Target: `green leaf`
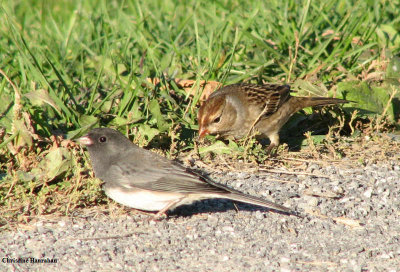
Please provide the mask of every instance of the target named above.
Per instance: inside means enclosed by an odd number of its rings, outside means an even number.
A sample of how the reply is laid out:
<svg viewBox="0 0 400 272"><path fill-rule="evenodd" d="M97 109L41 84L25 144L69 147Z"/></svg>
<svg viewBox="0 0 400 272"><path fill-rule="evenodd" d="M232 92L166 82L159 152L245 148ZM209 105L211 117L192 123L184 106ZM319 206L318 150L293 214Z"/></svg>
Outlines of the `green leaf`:
<svg viewBox="0 0 400 272"><path fill-rule="evenodd" d="M79 118L79 125L80 123L81 127L75 130L67 132L67 138L69 139L73 139L81 135L89 130L99 123L99 118L95 117L96 116L85 115L81 115Z"/></svg>
<svg viewBox="0 0 400 272"><path fill-rule="evenodd" d="M391 94L389 88L369 86L366 82L352 81L342 82L338 84L338 91L342 94L345 99L355 101L357 102L356 106L361 109L360 113L365 115L372 114L376 114L380 115L388 104ZM394 121L394 111L393 100L389 105L387 112L388 116Z"/></svg>
<svg viewBox="0 0 400 272"><path fill-rule="evenodd" d="M400 84L400 57L393 57L387 67L386 76L386 81L389 81L391 84L399 86Z"/></svg>
<svg viewBox="0 0 400 272"><path fill-rule="evenodd" d="M3 92L0 93L1 94L0 113L1 117L0 118L0 127L5 127L8 132L9 130L10 132L13 118L13 102L11 96L3 91Z"/></svg>
<svg viewBox="0 0 400 272"><path fill-rule="evenodd" d="M66 174L72 171L73 164L71 154L67 148L61 147L57 147L59 148L54 148L49 151L44 158L39 164L38 166L30 171L30 175L24 174L24 176L19 176L22 177L26 180L30 180L34 179L37 183L47 182Z"/></svg>
<svg viewBox="0 0 400 272"><path fill-rule="evenodd" d="M300 96L316 96L323 97L327 96L328 90L327 92L327 88L323 85L316 85L308 81L300 79L298 79L292 84L291 85L292 89L299 90L295 93L295 95Z"/></svg>
<svg viewBox="0 0 400 272"><path fill-rule="evenodd" d="M389 43L389 47L390 49L395 48L399 48L400 44L400 38L398 29L397 29L392 25L386 24L382 24L377 30L377 34L379 35L383 42L387 40Z"/></svg>
<svg viewBox="0 0 400 272"><path fill-rule="evenodd" d="M167 122L165 120L161 112L159 103L156 99L152 99L149 104L149 109L153 117L154 118L156 119L158 130L159 128L160 132L163 132L167 130L169 126Z"/></svg>
<svg viewBox="0 0 400 272"><path fill-rule="evenodd" d="M101 104L100 110L104 113L110 113L110 112L112 108L113 102L111 101L105 101L105 102Z"/></svg>
<svg viewBox="0 0 400 272"><path fill-rule="evenodd" d="M48 181L52 180L57 177L68 172L72 169L72 164L71 153L65 148L62 147L51 150L46 156L42 162L39 165Z"/></svg>
<svg viewBox="0 0 400 272"><path fill-rule="evenodd" d="M119 127L129 124L128 120L126 118L118 116L116 116L109 124L110 126L114 126Z"/></svg>
<svg viewBox="0 0 400 272"><path fill-rule="evenodd" d="M319 145L320 144L326 139L326 135L313 135L310 137L315 145ZM307 145L309 144L308 142Z"/></svg>
<svg viewBox="0 0 400 272"><path fill-rule="evenodd" d="M144 118L143 115L142 110L141 112L140 106L138 100L136 100L133 105L130 111L127 116L127 120L128 119L130 123L135 123Z"/></svg>
<svg viewBox="0 0 400 272"><path fill-rule="evenodd" d="M13 122L15 130L15 134L16 132L18 134L16 138L15 139L15 147L21 147L26 145L30 147L33 143L31 133L27 128L24 119L20 119L18 120L14 120Z"/></svg>
<svg viewBox="0 0 400 272"><path fill-rule="evenodd" d="M161 132L157 129L153 128L146 124L143 124L139 126L138 131L137 140L139 141L139 145L142 146L147 146L155 136L159 134Z"/></svg>
<svg viewBox="0 0 400 272"><path fill-rule="evenodd" d="M126 111L131 103L134 97L133 92L130 90L126 90L128 91L125 91L122 98L120 103L119 108L118 116L120 116L124 115Z"/></svg>
<svg viewBox="0 0 400 272"><path fill-rule="evenodd" d="M57 112L57 113L61 115L61 111L60 109L54 101L49 95L48 91L44 89L39 89L25 94L24 96L29 99L29 100L32 105L36 105L41 106L44 104L47 104L54 108Z"/></svg>
<svg viewBox="0 0 400 272"><path fill-rule="evenodd" d="M29 172L24 171L20 170L18 170L17 173L18 180L21 182L26 183L34 180L35 176L31 171Z"/></svg>
<svg viewBox="0 0 400 272"><path fill-rule="evenodd" d="M202 154L203 154L211 152L217 154L228 154L232 153L232 148L226 145L226 144L221 141L218 141L209 146L201 147L199 149L199 153Z"/></svg>

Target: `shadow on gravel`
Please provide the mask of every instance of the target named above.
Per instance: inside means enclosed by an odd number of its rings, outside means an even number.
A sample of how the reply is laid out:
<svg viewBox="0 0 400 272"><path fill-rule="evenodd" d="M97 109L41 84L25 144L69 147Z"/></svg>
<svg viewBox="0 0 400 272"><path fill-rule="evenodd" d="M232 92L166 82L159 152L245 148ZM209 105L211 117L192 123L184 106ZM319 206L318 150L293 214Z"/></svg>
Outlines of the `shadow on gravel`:
<svg viewBox="0 0 400 272"><path fill-rule="evenodd" d="M226 212L230 210L236 210L234 203L235 203L238 209L238 212L245 211L249 211L253 212L257 211L264 212L272 212L281 214L286 215L290 214L254 205L239 202L223 199L207 199L205 200L199 201L189 205L183 205L178 207L172 211L168 211L168 217L190 217L197 214L208 213L221 213Z"/></svg>

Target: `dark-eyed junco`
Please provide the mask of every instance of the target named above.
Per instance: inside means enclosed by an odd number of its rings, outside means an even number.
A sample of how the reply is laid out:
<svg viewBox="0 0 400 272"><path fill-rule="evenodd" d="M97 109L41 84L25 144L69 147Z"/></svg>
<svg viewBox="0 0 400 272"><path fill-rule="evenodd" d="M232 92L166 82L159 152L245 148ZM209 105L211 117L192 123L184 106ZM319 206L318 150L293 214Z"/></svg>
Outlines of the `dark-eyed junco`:
<svg viewBox="0 0 400 272"><path fill-rule="evenodd" d="M157 217L180 205L189 204L195 201L208 198L223 198L257 205L290 214L297 214L288 208L260 198L248 195L214 182L191 171L179 164L150 151L138 147L122 134L115 130L107 128L96 128L79 139L80 143L87 146L96 177L100 178L104 183L103 188L107 196L119 203L136 209L148 211L158 211Z"/></svg>
<svg viewBox="0 0 400 272"><path fill-rule="evenodd" d="M216 134L224 138L232 138L239 139L247 136L252 128L261 133L260 137L269 138L271 143L268 149L270 150L274 147L279 145L279 131L292 115L304 107L328 105L351 102L346 100L326 97L298 97L290 95L291 90L289 85L268 84L260 85L241 83L226 86L212 93L207 100L203 103L198 112L199 136L202 137L208 134Z"/></svg>

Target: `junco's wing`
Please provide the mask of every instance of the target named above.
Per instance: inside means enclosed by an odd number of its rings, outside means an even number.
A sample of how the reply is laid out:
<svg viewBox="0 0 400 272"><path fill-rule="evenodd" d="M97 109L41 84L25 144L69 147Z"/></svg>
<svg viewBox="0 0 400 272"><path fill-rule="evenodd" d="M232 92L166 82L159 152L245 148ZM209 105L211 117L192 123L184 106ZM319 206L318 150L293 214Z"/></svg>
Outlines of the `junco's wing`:
<svg viewBox="0 0 400 272"><path fill-rule="evenodd" d="M109 182L120 184L128 189L129 187L162 192L187 193L221 193L219 194L230 193L226 189L219 185L210 181L206 181L200 176L188 171L184 167L174 163L149 151L137 148L131 148L125 152L116 160L112 161L109 169L103 178Z"/></svg>
<svg viewBox="0 0 400 272"><path fill-rule="evenodd" d="M253 204L291 213L290 209L270 201L247 195L232 189L205 179L197 174L189 172L183 166L174 163L147 150L139 150L141 157L140 161L131 159L137 156L138 150L131 150L123 155L119 161L112 164L108 175L107 180L111 181L125 188L151 190L149 191L176 193L204 195L217 195L220 197Z"/></svg>

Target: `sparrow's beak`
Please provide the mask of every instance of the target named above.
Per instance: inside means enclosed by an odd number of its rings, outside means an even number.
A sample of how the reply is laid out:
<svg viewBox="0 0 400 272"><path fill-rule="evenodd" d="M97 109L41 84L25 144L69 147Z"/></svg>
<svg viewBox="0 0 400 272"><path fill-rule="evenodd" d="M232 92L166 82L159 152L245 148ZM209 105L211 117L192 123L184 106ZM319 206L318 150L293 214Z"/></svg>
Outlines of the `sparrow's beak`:
<svg viewBox="0 0 400 272"><path fill-rule="evenodd" d="M84 136L83 136L78 139L77 139L79 143L84 145L89 146L93 144L93 142L91 138L87 135L86 135Z"/></svg>
<svg viewBox="0 0 400 272"><path fill-rule="evenodd" d="M209 130L203 127L200 127L199 130L199 138L201 139L207 135L209 134Z"/></svg>

